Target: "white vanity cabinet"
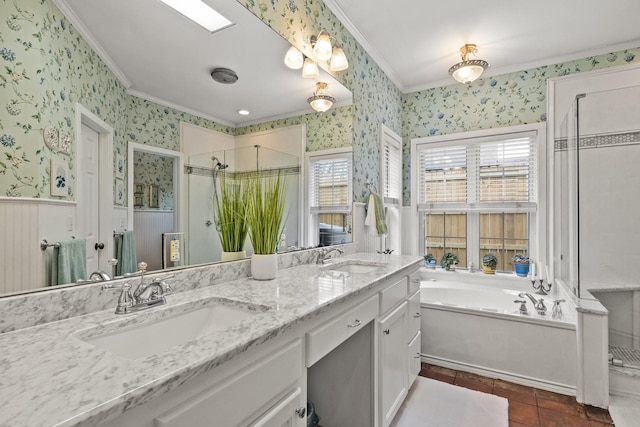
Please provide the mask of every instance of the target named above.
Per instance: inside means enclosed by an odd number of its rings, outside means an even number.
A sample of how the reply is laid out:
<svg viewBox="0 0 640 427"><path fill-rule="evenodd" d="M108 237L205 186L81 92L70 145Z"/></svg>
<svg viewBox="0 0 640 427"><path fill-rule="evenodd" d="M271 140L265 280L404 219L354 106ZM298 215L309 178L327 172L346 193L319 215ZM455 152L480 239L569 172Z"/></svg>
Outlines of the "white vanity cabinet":
<svg viewBox="0 0 640 427"><path fill-rule="evenodd" d="M245 426L266 427L306 427L306 391L303 370L303 349L302 340L297 339L290 343L276 348L270 347L244 356L241 365L232 360L229 366L206 373L158 398L127 412L106 425L112 427L153 427ZM227 376L221 379L222 374Z"/></svg>
<svg viewBox="0 0 640 427"><path fill-rule="evenodd" d="M394 281L380 292L381 298L381 314L377 325L378 343L378 425L386 427L390 424L408 393L409 389L420 370L420 329L419 308L419 273L414 272Z"/></svg>

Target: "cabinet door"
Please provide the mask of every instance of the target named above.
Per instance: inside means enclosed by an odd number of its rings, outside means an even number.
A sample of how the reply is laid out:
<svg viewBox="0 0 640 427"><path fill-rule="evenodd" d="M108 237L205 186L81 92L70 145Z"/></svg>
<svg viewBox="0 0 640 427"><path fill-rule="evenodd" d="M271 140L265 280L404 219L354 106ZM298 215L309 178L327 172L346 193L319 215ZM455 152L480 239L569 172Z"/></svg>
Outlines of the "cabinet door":
<svg viewBox="0 0 640 427"><path fill-rule="evenodd" d="M302 427L306 426L306 402L303 401L303 395L301 389L298 387L261 417L254 423L250 427Z"/></svg>
<svg viewBox="0 0 640 427"><path fill-rule="evenodd" d="M379 373L380 425L385 427L389 425L402 403L407 394L408 380L407 335L407 302L405 301L388 315L379 322Z"/></svg>
<svg viewBox="0 0 640 427"><path fill-rule="evenodd" d="M409 327L408 338L408 342L412 341L416 334L420 331L421 327L421 319L420 296L420 291L416 291L408 300L408 317Z"/></svg>

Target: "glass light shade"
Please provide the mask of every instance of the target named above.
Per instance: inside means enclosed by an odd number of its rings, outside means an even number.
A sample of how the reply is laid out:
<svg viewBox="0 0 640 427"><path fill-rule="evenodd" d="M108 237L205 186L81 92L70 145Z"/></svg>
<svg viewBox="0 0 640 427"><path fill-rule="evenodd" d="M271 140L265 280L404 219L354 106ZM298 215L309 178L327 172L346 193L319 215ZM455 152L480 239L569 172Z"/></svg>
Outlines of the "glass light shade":
<svg viewBox="0 0 640 427"><path fill-rule="evenodd" d="M325 32L321 31L316 40L313 50L315 56L317 60L329 60L332 55L332 47L329 35Z"/></svg>
<svg viewBox="0 0 640 427"><path fill-rule="evenodd" d="M314 110L318 112L324 112L330 109L334 102L334 98L326 95L315 95L308 99L309 103Z"/></svg>
<svg viewBox="0 0 640 427"><path fill-rule="evenodd" d="M303 55L295 46L291 46L285 55L284 62L286 66L292 69L299 69L303 67L304 59Z"/></svg>
<svg viewBox="0 0 640 427"><path fill-rule="evenodd" d="M333 53L330 62L330 71L342 71L348 68L348 62L346 56L344 52L341 48L338 47L333 49Z"/></svg>
<svg viewBox="0 0 640 427"><path fill-rule="evenodd" d="M314 62L309 58L305 58L304 63L302 70L302 74L303 78L310 78L314 79L319 77L319 71L316 63Z"/></svg>
<svg viewBox="0 0 640 427"><path fill-rule="evenodd" d="M481 75L488 66L488 62L481 60L468 60L456 64L449 69L449 74L456 80L461 83L466 84L471 83L481 76Z"/></svg>

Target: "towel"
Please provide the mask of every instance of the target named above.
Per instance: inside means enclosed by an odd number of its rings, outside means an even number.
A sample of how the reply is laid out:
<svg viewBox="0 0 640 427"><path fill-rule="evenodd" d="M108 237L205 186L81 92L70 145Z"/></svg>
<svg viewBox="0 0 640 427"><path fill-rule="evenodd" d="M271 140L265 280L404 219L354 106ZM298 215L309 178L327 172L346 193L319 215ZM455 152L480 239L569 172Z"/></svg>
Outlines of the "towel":
<svg viewBox="0 0 640 427"><path fill-rule="evenodd" d="M137 263L135 239L133 230L129 230L120 235L115 235L116 249L116 257L118 261L116 268L116 276L121 276L128 273L133 273L137 271Z"/></svg>
<svg viewBox="0 0 640 427"><path fill-rule="evenodd" d="M382 201L379 195L375 193L371 193L368 204L367 213L365 220L365 225L371 227L375 226L378 235L382 235L386 234L388 230L385 217L383 205Z"/></svg>
<svg viewBox="0 0 640 427"><path fill-rule="evenodd" d="M80 279L86 279L87 275L86 270L86 241L82 239L73 239L59 242L58 247L54 249L54 253L51 266L51 285L57 285L73 283Z"/></svg>

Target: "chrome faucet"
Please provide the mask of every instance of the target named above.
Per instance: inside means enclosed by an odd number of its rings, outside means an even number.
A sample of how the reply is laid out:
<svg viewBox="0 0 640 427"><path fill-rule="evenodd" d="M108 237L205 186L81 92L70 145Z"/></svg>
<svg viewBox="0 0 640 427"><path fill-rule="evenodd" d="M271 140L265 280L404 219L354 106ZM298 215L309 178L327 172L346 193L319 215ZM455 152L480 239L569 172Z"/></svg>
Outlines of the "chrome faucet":
<svg viewBox="0 0 640 427"><path fill-rule="evenodd" d="M519 297L522 298L527 297L530 299L534 306L534 308L539 315L546 315L547 308L545 304L544 305L544 300L545 299L541 298L537 300L529 293L519 293Z"/></svg>
<svg viewBox="0 0 640 427"><path fill-rule="evenodd" d="M75 284L87 284L105 281L111 280L111 279L109 275L103 271L99 270L92 273L91 274L88 279L78 279Z"/></svg>
<svg viewBox="0 0 640 427"><path fill-rule="evenodd" d="M344 254L344 251L341 249L336 247L332 247L334 248L323 249L319 252L318 253L316 261L316 264L324 264L327 259L328 255L332 253L333 252L337 252L340 254Z"/></svg>
<svg viewBox="0 0 640 427"><path fill-rule="evenodd" d="M164 281L174 276L159 277L147 284L144 281L144 275L146 271L146 263L142 262L138 264L141 281L132 294L131 289L131 285L127 282L120 285L116 285L109 283L103 284L102 289L122 289L115 312L117 314L125 314L145 309L166 303L165 295L172 294L172 287Z"/></svg>

